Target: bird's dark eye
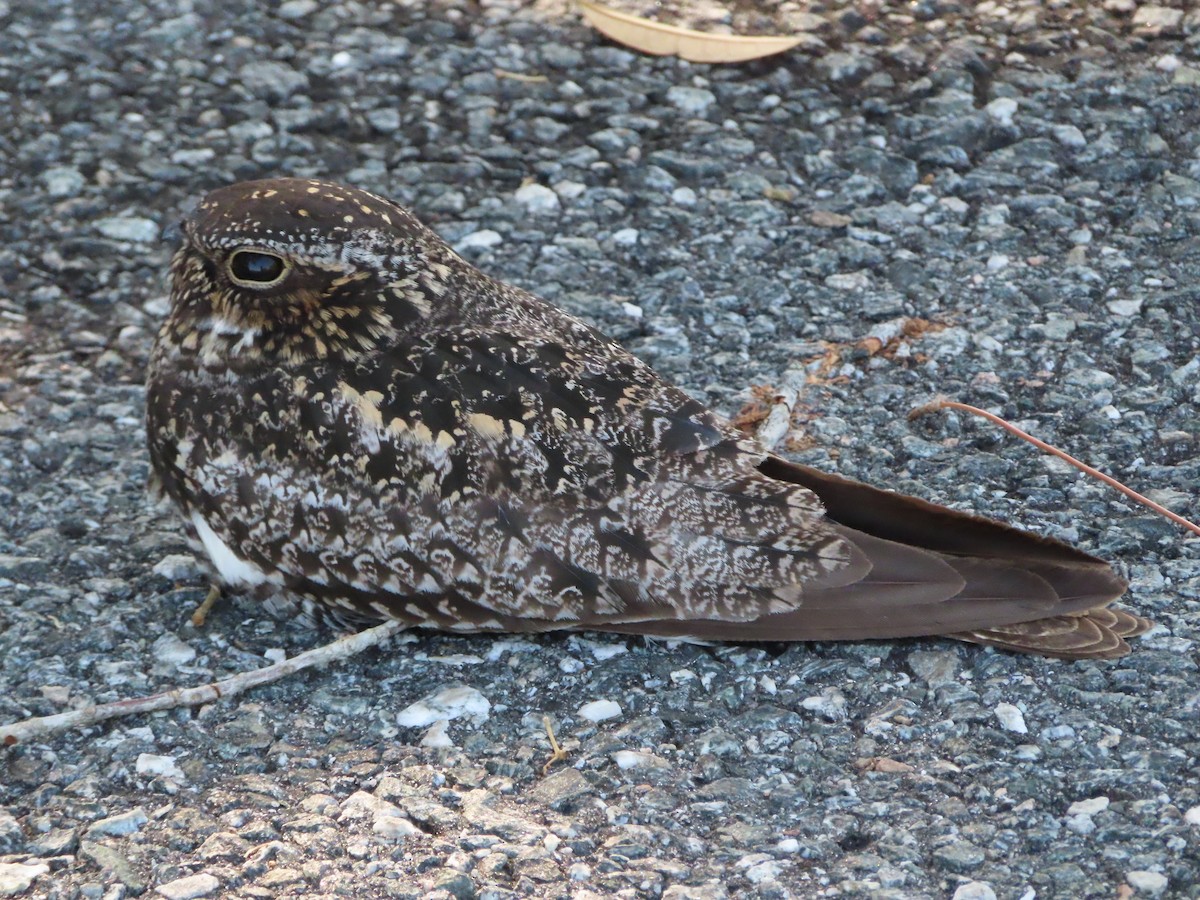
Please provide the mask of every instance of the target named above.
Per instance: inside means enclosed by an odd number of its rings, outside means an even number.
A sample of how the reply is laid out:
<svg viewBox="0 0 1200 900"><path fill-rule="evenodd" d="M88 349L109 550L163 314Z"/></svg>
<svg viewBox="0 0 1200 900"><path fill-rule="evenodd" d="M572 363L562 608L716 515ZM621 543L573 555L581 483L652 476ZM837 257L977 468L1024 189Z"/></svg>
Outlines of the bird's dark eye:
<svg viewBox="0 0 1200 900"><path fill-rule="evenodd" d="M276 255L260 251L237 251L230 258L228 264L229 273L234 281L240 285L251 287L262 287L271 286L282 280L289 268L284 259Z"/></svg>

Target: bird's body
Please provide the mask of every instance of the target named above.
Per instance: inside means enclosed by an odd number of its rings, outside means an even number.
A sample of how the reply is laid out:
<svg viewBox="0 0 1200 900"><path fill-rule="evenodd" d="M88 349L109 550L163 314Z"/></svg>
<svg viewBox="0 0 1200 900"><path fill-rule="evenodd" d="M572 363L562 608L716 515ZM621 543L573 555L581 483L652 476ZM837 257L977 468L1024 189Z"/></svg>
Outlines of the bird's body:
<svg viewBox="0 0 1200 900"><path fill-rule="evenodd" d="M1145 630L1146 621L1107 607L1125 588L1106 564L1072 548L994 523L827 475L776 458L596 331L518 288L495 281L471 267L400 207L367 192L316 181L277 178L214 191L184 224L184 242L173 263L173 304L151 359L147 431L154 470L208 556L218 580L233 589L289 594L349 619L384 619L461 631L585 629L736 640L862 639L941 634L1051 655L1108 657L1128 651L1123 637Z"/></svg>

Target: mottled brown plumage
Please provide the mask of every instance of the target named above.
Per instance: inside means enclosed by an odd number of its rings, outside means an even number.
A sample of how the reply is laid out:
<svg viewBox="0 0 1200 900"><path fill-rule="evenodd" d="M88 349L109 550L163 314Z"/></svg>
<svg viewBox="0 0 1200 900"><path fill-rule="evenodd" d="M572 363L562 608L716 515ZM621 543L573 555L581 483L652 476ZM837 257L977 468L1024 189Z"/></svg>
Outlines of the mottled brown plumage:
<svg viewBox="0 0 1200 900"><path fill-rule="evenodd" d="M1107 607L1126 587L1105 563L1058 542L826 474L773 457L604 336L526 292L494 280L470 266L406 211L374 194L318 181L278 179L236 185L211 193L183 225L184 241L173 261L173 304L151 358L147 432L155 472L226 586L265 595L287 594L346 619L387 619L460 631L584 629L736 640L830 640L940 635L1048 655L1110 657L1129 651L1124 638L1145 630L1147 621Z"/></svg>

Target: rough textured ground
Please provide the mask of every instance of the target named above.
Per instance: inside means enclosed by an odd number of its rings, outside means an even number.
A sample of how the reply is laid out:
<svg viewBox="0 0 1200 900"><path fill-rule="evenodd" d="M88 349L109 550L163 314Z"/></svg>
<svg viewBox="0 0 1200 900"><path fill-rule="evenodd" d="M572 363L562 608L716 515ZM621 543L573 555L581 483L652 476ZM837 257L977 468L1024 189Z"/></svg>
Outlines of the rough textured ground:
<svg viewBox="0 0 1200 900"><path fill-rule="evenodd" d="M1200 492L1200 13L1134 2L814 2L803 52L740 67L713 68L631 55L549 7L293 0L279 4L0 0L0 234L0 721L226 676L329 639L233 602L197 631L186 618L205 590L174 522L143 495L142 370L165 303L163 228L204 190L237 179L285 173L337 178L390 194L413 208L479 265L588 317L722 412L737 414L755 385L804 387L785 444L798 459L1067 538L1114 560L1133 581L1127 603L1161 623L1121 662L1068 664L934 642L758 648L657 645L599 635L504 641L426 635L228 702L116 722L0 755L0 895L108 900L158 891L168 897L978 897L1200 896L1199 543L1098 485L975 422L944 414L909 424L904 413L940 393L996 409L1187 512ZM552 717L572 756L544 778L543 714ZM441 713L411 704L461 684ZM418 723L458 712L445 728Z"/></svg>

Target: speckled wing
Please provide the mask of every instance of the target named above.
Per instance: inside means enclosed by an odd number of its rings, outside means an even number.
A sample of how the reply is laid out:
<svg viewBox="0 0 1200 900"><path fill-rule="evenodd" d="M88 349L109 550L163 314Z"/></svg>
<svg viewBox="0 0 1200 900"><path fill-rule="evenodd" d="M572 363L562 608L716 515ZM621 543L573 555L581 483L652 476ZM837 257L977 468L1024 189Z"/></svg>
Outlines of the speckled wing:
<svg viewBox="0 0 1200 900"><path fill-rule="evenodd" d="M389 617L456 630L525 630L687 619L745 621L796 608L806 588L855 582L871 567L853 545L822 521L820 505L809 491L757 472L762 453L681 392L658 380L633 357L566 346L553 340L458 329L413 337L351 366L310 363L227 379L187 367L160 372L150 389L149 412L152 452L168 493L255 573L245 578L368 618Z"/></svg>

